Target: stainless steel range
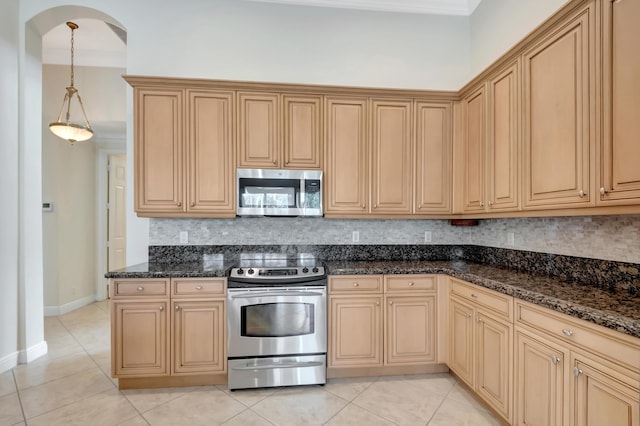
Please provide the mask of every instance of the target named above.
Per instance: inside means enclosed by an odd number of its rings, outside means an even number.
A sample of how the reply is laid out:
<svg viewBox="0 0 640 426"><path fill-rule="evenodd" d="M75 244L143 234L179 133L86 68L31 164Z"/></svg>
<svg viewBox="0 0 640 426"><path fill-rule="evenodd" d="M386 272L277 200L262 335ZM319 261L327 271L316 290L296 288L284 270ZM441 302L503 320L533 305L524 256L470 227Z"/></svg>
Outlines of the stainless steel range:
<svg viewBox="0 0 640 426"><path fill-rule="evenodd" d="M231 269L228 284L228 387L233 389L319 384L326 384L327 320L327 280L323 264L310 257L284 258L274 258L269 255L255 255L242 258L238 266Z"/></svg>

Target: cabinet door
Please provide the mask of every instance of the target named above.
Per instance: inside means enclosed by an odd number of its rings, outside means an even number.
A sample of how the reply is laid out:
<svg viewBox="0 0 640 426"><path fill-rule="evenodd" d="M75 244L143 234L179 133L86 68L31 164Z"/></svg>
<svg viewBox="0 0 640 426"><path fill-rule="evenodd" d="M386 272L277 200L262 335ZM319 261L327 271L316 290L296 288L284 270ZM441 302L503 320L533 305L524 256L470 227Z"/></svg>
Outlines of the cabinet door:
<svg viewBox="0 0 640 426"><path fill-rule="evenodd" d="M113 301L112 306L112 370L113 377L126 377L137 376L141 377L156 376L165 376L169 374L168 362L169 356L167 313L168 301L147 301L143 302L131 301Z"/></svg>
<svg viewBox="0 0 640 426"><path fill-rule="evenodd" d="M614 426L628 426L640 424L640 385L637 372L633 375L630 371L625 374L616 371L597 361L586 356L574 355L572 362L574 373L574 401L572 425L597 426L601 425Z"/></svg>
<svg viewBox="0 0 640 426"><path fill-rule="evenodd" d="M451 185L452 163L452 103L440 103L418 102L414 105L416 109L415 163L414 214L450 213L452 190Z"/></svg>
<svg viewBox="0 0 640 426"><path fill-rule="evenodd" d="M201 92L189 91L188 96L189 135L188 142L189 188L189 202L187 206L187 212L193 212L235 215L234 194L235 183L233 161L233 123L232 119L233 105L233 93L206 91Z"/></svg>
<svg viewBox="0 0 640 426"><path fill-rule="evenodd" d="M283 95L282 101L283 105L283 114L284 168L315 169L321 168L322 140L321 130L322 126L322 96L303 96Z"/></svg>
<svg viewBox="0 0 640 426"><path fill-rule="evenodd" d="M519 102L519 62L515 62L497 75L489 80L488 87L488 97L489 103L488 118L487 168L488 173L487 180L488 187L487 192L489 210L511 211L519 209L519 142L520 138L519 119L520 115Z"/></svg>
<svg viewBox="0 0 640 426"><path fill-rule="evenodd" d="M454 298L450 298L449 311L449 367L463 380L471 387L474 387L473 373L474 363L474 310L468 305Z"/></svg>
<svg viewBox="0 0 640 426"><path fill-rule="evenodd" d="M381 308L382 296L330 296L329 334L329 352L328 367L334 367L367 367L382 366L382 313Z"/></svg>
<svg viewBox="0 0 640 426"><path fill-rule="evenodd" d="M184 189L183 167L184 133L184 92L179 89L136 89L134 96L135 141L134 146L134 171L135 209L139 214L152 213L180 213L184 211L183 199Z"/></svg>
<svg viewBox="0 0 640 426"><path fill-rule="evenodd" d="M173 362L172 375L190 374L226 373L226 352L225 325L226 317L224 300L208 301L202 301L173 301L173 321L172 325L173 333Z"/></svg>
<svg viewBox="0 0 640 426"><path fill-rule="evenodd" d="M412 103L408 101L373 100L371 104L372 114L372 174L371 213L411 213L412 207L412 147Z"/></svg>
<svg viewBox="0 0 640 426"><path fill-rule="evenodd" d="M461 192L463 196L463 202L462 206L463 212L480 212L485 210L485 190L486 120L486 90L484 85L463 99L463 126L465 130L463 138L463 176Z"/></svg>
<svg viewBox="0 0 640 426"><path fill-rule="evenodd" d="M512 417L512 325L503 321L498 321L478 310L476 314L476 376L476 392L511 424Z"/></svg>
<svg viewBox="0 0 640 426"><path fill-rule="evenodd" d="M406 297L385 297L385 304L386 308L384 344L385 350L385 364L407 364L435 362L436 356L436 326L435 295L423 296L416 296Z"/></svg>
<svg viewBox="0 0 640 426"><path fill-rule="evenodd" d="M565 383L565 377L569 364L569 356L567 351L547 343L541 342L539 338L533 336L519 329L516 333L515 378L515 425L537 425L560 426L568 423L568 412L564 407L564 402L570 397Z"/></svg>
<svg viewBox="0 0 640 426"><path fill-rule="evenodd" d="M524 207L529 209L550 208L583 207L593 204L591 162L594 154L591 116L593 100L590 90L593 73L592 64L594 7L592 3L570 19L548 38L524 54L524 68L525 106L524 115L525 125L524 180L525 186Z"/></svg>
<svg viewBox="0 0 640 426"><path fill-rule="evenodd" d="M279 160L280 156L279 149L279 124L278 109L279 95L268 93L238 92L237 96L238 102L238 166L249 168L276 168L280 166Z"/></svg>
<svg viewBox="0 0 640 426"><path fill-rule="evenodd" d="M632 0L620 0L616 1L603 1L603 101L604 130L601 152L600 204L604 205L623 204L634 204L640 202L640 168L637 163L640 158L640 119L640 51L637 47L637 42L640 38L640 2Z"/></svg>
<svg viewBox="0 0 640 426"><path fill-rule="evenodd" d="M368 211L369 174L368 169L367 99L326 98L326 135L325 186L326 214L362 214Z"/></svg>

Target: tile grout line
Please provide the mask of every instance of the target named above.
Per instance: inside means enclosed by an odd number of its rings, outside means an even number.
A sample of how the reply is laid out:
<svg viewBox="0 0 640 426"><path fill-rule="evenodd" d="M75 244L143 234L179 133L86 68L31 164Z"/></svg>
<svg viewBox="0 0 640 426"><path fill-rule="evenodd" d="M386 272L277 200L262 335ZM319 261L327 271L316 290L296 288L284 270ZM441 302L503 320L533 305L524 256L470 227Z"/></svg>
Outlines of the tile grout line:
<svg viewBox="0 0 640 426"><path fill-rule="evenodd" d="M18 399L19 405L20 405L20 409L22 416L22 420L25 424L26 425L27 423L21 396L20 394L20 390L17 385L17 381L15 377L15 373L13 369L12 368L11 372L14 385Z"/></svg>

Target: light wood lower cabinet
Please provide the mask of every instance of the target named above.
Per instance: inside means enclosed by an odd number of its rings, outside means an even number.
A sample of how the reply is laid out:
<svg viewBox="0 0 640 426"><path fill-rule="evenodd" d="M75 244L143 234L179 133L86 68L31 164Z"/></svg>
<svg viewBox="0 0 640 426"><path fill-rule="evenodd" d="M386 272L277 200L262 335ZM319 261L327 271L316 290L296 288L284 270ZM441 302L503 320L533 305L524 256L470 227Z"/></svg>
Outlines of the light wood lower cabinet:
<svg viewBox="0 0 640 426"><path fill-rule="evenodd" d="M640 340L530 303L518 301L516 305L516 420L518 425L534 425L539 424L558 425L562 424L594 426L598 425L627 426L640 424Z"/></svg>
<svg viewBox="0 0 640 426"><path fill-rule="evenodd" d="M449 316L449 368L482 398L490 406L508 422L512 422L512 382L513 348L512 297L476 286L456 279L450 278Z"/></svg>
<svg viewBox="0 0 640 426"><path fill-rule="evenodd" d="M368 275L366 276L337 276L329 278L329 348L328 365L330 369L417 366L433 364L437 363L437 338L436 283L438 278L434 275L396 275L392 276ZM385 369L372 370L377 374L385 374ZM349 376L348 370L343 370L342 376ZM354 375L360 375L361 370Z"/></svg>
<svg viewBox="0 0 640 426"><path fill-rule="evenodd" d="M111 308L112 376L120 379L120 387L169 386L226 382L226 278L200 278L168 279L111 279L110 284ZM179 376L193 376L197 381L190 381ZM139 381L145 379L156 379L152 382Z"/></svg>

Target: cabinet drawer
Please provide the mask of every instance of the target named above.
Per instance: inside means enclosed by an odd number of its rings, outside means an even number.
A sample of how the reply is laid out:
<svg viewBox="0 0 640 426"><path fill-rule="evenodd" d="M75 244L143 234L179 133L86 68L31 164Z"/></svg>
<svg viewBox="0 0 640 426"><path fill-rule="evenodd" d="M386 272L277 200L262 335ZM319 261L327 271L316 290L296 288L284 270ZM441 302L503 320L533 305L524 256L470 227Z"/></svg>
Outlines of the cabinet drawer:
<svg viewBox="0 0 640 426"><path fill-rule="evenodd" d="M396 276L385 276L384 281L386 293L400 293L408 291L436 291L436 275L398 275Z"/></svg>
<svg viewBox="0 0 640 426"><path fill-rule="evenodd" d="M451 279L451 285L450 292L454 294L472 301L479 307L488 309L494 313L510 318L512 318L513 306L513 297L508 295L503 294L471 284L466 283L455 279Z"/></svg>
<svg viewBox="0 0 640 426"><path fill-rule="evenodd" d="M606 359L625 364L636 371L640 371L640 339L634 338L612 330L558 313L545 308L518 301L516 305L516 322L534 328L563 341L603 355Z"/></svg>
<svg viewBox="0 0 640 426"><path fill-rule="evenodd" d="M226 278L216 278L192 279L172 279L172 297L189 296L189 297L200 296L224 296L226 289Z"/></svg>
<svg viewBox="0 0 640 426"><path fill-rule="evenodd" d="M169 279L132 279L130 280L112 280L110 288L112 298L113 297L130 297L134 296L138 297L151 296L169 296Z"/></svg>
<svg viewBox="0 0 640 426"><path fill-rule="evenodd" d="M329 293L374 292L382 292L382 275L344 275L346 276L332 277L329 278Z"/></svg>

